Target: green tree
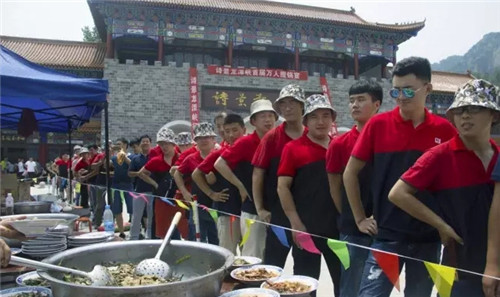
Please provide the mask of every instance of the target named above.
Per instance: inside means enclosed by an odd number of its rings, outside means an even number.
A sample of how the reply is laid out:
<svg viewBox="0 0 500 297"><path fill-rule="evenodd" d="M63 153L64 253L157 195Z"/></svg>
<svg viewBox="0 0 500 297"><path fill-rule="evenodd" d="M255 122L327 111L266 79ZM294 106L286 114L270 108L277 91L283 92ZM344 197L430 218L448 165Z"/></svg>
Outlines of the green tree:
<svg viewBox="0 0 500 297"><path fill-rule="evenodd" d="M97 29L95 26L90 29L89 26L86 26L81 29L81 30L83 34L83 41L86 42L94 42L96 43L101 42Z"/></svg>

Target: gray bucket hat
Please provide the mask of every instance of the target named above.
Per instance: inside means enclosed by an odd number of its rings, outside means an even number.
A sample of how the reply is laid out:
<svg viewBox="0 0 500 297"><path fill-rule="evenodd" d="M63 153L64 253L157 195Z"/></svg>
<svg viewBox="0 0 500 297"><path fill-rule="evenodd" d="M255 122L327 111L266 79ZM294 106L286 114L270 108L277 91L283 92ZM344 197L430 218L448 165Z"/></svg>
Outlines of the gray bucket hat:
<svg viewBox="0 0 500 297"><path fill-rule="evenodd" d="M192 136L190 132L181 132L176 136L175 140L178 146L179 145L188 145L193 143Z"/></svg>
<svg viewBox="0 0 500 297"><path fill-rule="evenodd" d="M266 111L273 112L275 115L276 119L278 119L278 115L276 111L273 108L273 106L270 100L264 99L254 101L251 105L250 110L250 117L260 112Z"/></svg>
<svg viewBox="0 0 500 297"><path fill-rule="evenodd" d="M212 124L208 122L202 122L200 123L195 125L194 128L194 140L199 137L215 137L218 135L214 132L214 128Z"/></svg>
<svg viewBox="0 0 500 297"><path fill-rule="evenodd" d="M304 118L309 114L313 112L318 109L327 109L331 111L333 117L333 121L335 121L337 114L336 110L332 107L330 101L325 95L321 94L313 94L306 99L305 104L305 111L303 117Z"/></svg>
<svg viewBox="0 0 500 297"><path fill-rule="evenodd" d="M84 147L82 147L79 152L79 156L80 155L84 153L89 153L89 152L88 148Z"/></svg>
<svg viewBox="0 0 500 297"><path fill-rule="evenodd" d="M281 89L279 97L277 98L273 104L273 107L275 111L280 115L280 111L278 107L278 102L283 99L286 98L292 98L302 103L303 105L305 102L305 92L303 88L298 85L294 84L289 84Z"/></svg>
<svg viewBox="0 0 500 297"><path fill-rule="evenodd" d="M156 138L156 142L166 142L176 144L175 137L175 133L170 128L162 127L158 132Z"/></svg>

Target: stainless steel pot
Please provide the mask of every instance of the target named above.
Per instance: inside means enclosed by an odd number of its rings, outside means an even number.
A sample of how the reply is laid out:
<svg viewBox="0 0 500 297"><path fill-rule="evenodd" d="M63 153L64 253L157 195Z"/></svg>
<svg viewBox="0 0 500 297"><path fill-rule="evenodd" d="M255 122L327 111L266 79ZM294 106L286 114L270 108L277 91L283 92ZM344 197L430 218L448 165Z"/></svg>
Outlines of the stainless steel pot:
<svg viewBox="0 0 500 297"><path fill-rule="evenodd" d="M50 209L52 202L42 201L30 201L28 202L18 202L14 203L14 213L17 214L25 214L44 213L51 213Z"/></svg>
<svg viewBox="0 0 500 297"><path fill-rule="evenodd" d="M63 297L67 296L76 297L112 297L116 296L125 297L136 297L140 296L157 297L216 297L220 295L222 281L234 258L233 254L228 250L218 246L202 243L174 240L166 248L161 259L171 265L174 275L184 275L181 281L159 285L135 287L95 287L79 285L63 281L61 273L52 271L46 272L39 271L41 276L48 280L51 284L54 297ZM143 240L139 241L113 242L103 243L67 250L45 259L44 262L75 268L86 271L90 271L97 264L111 261L121 263L137 263L144 259L153 257L161 244L161 240ZM186 256L190 258L179 263L175 263Z"/></svg>

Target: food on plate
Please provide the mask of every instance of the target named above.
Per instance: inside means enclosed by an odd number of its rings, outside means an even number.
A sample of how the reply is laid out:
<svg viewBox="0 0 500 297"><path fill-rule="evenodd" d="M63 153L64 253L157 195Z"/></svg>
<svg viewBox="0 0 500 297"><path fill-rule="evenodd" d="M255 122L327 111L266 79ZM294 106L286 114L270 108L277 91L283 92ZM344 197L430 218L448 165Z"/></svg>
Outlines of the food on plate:
<svg viewBox="0 0 500 297"><path fill-rule="evenodd" d="M271 289L276 291L282 294L301 293L309 292L311 290L311 286L302 282L296 281L277 281L273 282L267 281L266 282L263 286L265 288Z"/></svg>
<svg viewBox="0 0 500 297"><path fill-rule="evenodd" d="M39 286L46 287L50 286L47 280L46 280L41 277L33 277L31 278L30 278L23 280L23 284L26 286Z"/></svg>
<svg viewBox="0 0 500 297"><path fill-rule="evenodd" d="M261 267L257 268L254 268L238 271L234 274L238 279L246 281L253 281L264 280L272 278L277 277L280 275L278 271L271 270Z"/></svg>
<svg viewBox="0 0 500 297"><path fill-rule="evenodd" d="M18 293L14 295L9 295L9 297L48 297L49 295L48 293L38 292L34 291L32 292L28 292Z"/></svg>
<svg viewBox="0 0 500 297"><path fill-rule="evenodd" d="M235 259L232 265L235 266L242 266L251 264L253 263L249 262L242 258L238 258L236 259Z"/></svg>
<svg viewBox="0 0 500 297"><path fill-rule="evenodd" d="M109 285L114 286L136 286L157 285L172 282L179 281L182 279L182 275L178 276L175 275L168 279L166 279L150 275L144 275L140 276L135 274L135 269L138 264L126 263L119 264L113 263L106 263L102 265L108 269L108 270L112 277L114 282ZM70 274L65 274L63 278L64 281L78 284L83 285L91 285L92 281L87 278Z"/></svg>

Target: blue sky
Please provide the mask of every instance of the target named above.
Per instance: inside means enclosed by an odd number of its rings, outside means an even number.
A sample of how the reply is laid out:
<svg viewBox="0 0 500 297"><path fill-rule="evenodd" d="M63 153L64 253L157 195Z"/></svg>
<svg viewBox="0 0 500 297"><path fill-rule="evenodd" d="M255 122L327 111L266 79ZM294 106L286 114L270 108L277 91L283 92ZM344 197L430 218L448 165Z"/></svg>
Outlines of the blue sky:
<svg viewBox="0 0 500 297"><path fill-rule="evenodd" d="M500 32L500 1L373 1L367 0L359 1L292 0L278 1L348 10L351 6L355 8L358 15L368 21L386 23L397 23L426 20L426 26L417 36L402 44L398 53L398 59L414 55L427 57L431 62L437 62L451 55L462 55L485 34L491 32ZM94 25L86 0L54 0L50 1L38 0L0 0L1 19L0 30L1 35L70 40L82 40L81 27Z"/></svg>

